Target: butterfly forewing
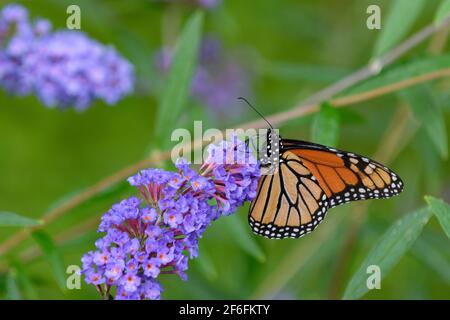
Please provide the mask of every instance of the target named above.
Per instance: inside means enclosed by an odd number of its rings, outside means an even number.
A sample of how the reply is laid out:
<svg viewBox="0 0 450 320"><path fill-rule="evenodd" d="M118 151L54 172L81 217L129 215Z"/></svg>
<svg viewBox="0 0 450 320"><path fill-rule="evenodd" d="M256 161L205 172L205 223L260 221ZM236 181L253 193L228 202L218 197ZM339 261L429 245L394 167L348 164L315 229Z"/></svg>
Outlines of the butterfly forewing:
<svg viewBox="0 0 450 320"><path fill-rule="evenodd" d="M374 160L352 153L310 143L298 142L301 147L295 145L287 139L286 148L297 155L301 160L303 164L307 167L318 180L329 200L331 207L351 201L358 200L382 198L389 198L398 194L403 190L403 183L397 174Z"/></svg>

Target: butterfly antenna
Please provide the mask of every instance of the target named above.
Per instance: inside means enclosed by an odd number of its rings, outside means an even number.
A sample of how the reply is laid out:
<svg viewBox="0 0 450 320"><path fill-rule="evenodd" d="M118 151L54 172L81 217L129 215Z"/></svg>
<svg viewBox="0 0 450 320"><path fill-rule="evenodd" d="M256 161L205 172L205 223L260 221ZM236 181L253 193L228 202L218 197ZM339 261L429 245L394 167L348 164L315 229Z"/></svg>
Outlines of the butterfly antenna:
<svg viewBox="0 0 450 320"><path fill-rule="evenodd" d="M238 100L242 100L243 101L250 107L259 115L263 118L265 122L269 125L272 130L274 130L273 126L270 123L254 106L245 98L243 97L238 97Z"/></svg>

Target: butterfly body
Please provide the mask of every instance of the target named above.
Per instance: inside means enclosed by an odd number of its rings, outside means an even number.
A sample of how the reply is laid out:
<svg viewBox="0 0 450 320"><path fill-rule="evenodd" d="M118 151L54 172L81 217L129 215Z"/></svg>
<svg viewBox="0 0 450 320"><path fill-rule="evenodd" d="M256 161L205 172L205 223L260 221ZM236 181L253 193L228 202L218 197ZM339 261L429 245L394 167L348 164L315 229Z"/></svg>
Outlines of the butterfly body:
<svg viewBox="0 0 450 320"><path fill-rule="evenodd" d="M389 198L400 193L403 188L403 183L397 174L381 164L368 158L356 154L301 140L283 139L269 130L267 136L267 149L261 160L262 169L268 171L260 178L257 194L250 207L249 214L249 222L254 233L270 238L297 238L311 232L324 220L328 209L351 201L381 198Z"/></svg>

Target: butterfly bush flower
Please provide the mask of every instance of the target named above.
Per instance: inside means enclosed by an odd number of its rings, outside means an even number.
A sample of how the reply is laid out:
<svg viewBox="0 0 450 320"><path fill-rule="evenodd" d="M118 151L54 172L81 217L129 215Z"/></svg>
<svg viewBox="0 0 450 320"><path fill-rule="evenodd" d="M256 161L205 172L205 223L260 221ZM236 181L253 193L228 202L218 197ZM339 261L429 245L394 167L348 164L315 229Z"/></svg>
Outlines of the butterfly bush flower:
<svg viewBox="0 0 450 320"><path fill-rule="evenodd" d="M128 182L139 191L140 197L133 196L116 204L102 216L98 231L106 234L95 242L96 250L85 254L82 259L85 281L95 286L103 298L109 298L115 289L115 299L159 299L162 291L158 278L165 274L178 275L183 281L187 279L188 260L198 256L198 242L206 228L217 218L235 213L236 208L255 198L258 179L260 175L259 165L246 144L234 137L229 141L224 141L217 145L209 145L208 156L203 165L198 170L181 158L176 163L177 172L171 172L160 169L146 169L129 178Z"/></svg>
<svg viewBox="0 0 450 320"><path fill-rule="evenodd" d="M81 32L77 31L53 31L50 22L42 19L31 23L28 17L28 12L24 7L12 4L4 7L0 12L0 86L10 93L20 95L35 94L46 107L58 107L62 108L73 107L78 110L82 110L88 107L94 100L99 99L110 105L116 104L122 97L132 92L134 83L134 72L133 67L129 62L119 55L113 47L102 45Z"/></svg>
<svg viewBox="0 0 450 320"><path fill-rule="evenodd" d="M216 38L212 36L206 36L201 42L199 50L198 65L194 74L190 90L191 95L203 105L207 106L212 111L222 119L225 117L238 116L242 109L236 98L240 96L247 96L251 95L251 81L249 72L235 56L229 53L225 52L220 41ZM166 74L170 69L172 57L172 49L163 46L155 56L155 61L156 67L161 74Z"/></svg>

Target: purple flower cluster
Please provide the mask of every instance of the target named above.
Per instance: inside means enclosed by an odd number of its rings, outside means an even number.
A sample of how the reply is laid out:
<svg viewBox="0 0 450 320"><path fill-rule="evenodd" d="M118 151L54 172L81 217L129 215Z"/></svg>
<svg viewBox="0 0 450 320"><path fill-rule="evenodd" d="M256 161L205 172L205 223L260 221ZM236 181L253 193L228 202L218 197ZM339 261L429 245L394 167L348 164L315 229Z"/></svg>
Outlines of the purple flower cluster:
<svg viewBox="0 0 450 320"><path fill-rule="evenodd" d="M230 215L246 201L250 201L255 197L258 180L260 173L258 164L245 144L234 137L232 141L223 142L217 146L209 146L209 157L197 172L191 165L183 160L179 160L176 164L177 172L170 172L160 169L151 169L143 170L128 179L129 183L139 189L141 198L131 197L113 206L102 218L98 231L107 234L96 241L96 251L92 251L83 256L82 261L86 282L94 285L104 298L109 298L115 289L115 299L159 299L162 289L157 279L160 274L175 274L185 281L189 258L195 258L198 254L198 241L208 225L222 215Z"/></svg>
<svg viewBox="0 0 450 320"><path fill-rule="evenodd" d="M239 115L239 110L243 110L236 98L240 96L247 96L251 95L250 76L248 72L235 56L226 53L218 39L211 36L207 36L202 40L199 51L198 65L194 75L191 87L191 95L202 104L211 108L222 119L231 115ZM158 52L155 59L157 69L163 74L167 73L171 66L172 52L169 48L165 47ZM230 113L230 108L235 110Z"/></svg>
<svg viewBox="0 0 450 320"><path fill-rule="evenodd" d="M83 32L73 31L53 31L50 22L46 20L38 20L33 23L29 20L27 11L23 6L13 4L4 7L0 12L0 85L10 93L21 95L36 94L43 104L49 107L58 107L62 108L73 107L78 110L84 110L96 99L100 99L111 105L115 104L124 96L132 92L134 84L134 72L133 67L129 62L119 55L113 47L104 46L88 37Z"/></svg>

